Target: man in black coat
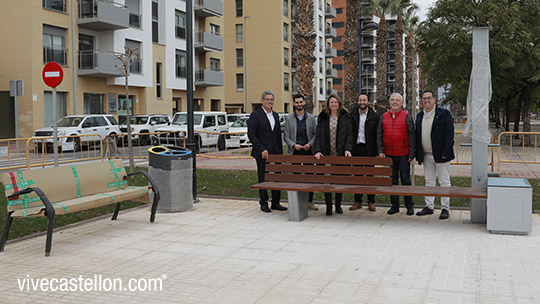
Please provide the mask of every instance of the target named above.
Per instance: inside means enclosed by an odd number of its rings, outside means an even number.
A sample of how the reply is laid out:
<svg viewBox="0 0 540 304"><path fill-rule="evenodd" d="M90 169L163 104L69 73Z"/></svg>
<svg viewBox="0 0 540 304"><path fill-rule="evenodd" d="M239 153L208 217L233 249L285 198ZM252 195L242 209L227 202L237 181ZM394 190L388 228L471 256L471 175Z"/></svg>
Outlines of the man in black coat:
<svg viewBox="0 0 540 304"><path fill-rule="evenodd" d="M252 112L248 121L248 135L249 139L252 144L252 151L251 156L255 158L257 164L258 182L264 182L265 170L265 162L269 154L283 154L280 122L278 114L272 110L275 96L273 92L269 91L264 91L261 98L262 107ZM284 211L288 209L280 204L280 191L276 190L272 190L272 204L270 209L268 205L268 195L267 190L259 189L260 202L259 202L261 211L266 212L271 212L271 209Z"/></svg>
<svg viewBox="0 0 540 304"><path fill-rule="evenodd" d="M439 183L442 187L451 187L450 174L450 161L455 158L454 151L454 128L453 119L450 112L447 110L436 106L436 100L432 90L425 90L422 95L422 99L424 111L418 113L416 120L416 159L419 164L424 164L424 174L426 182L426 186L435 186L438 175ZM441 213L439 219L449 219L450 197L441 197ZM419 216L433 214L434 204L434 197L425 197L426 206L416 214Z"/></svg>
<svg viewBox="0 0 540 304"><path fill-rule="evenodd" d="M358 102L356 107L352 110L350 114L352 122L352 127L354 139L354 144L352 152L352 156L367 156L374 157L378 155L377 146L377 131L379 120L378 114L370 107L369 95L363 94L358 95ZM354 194L354 204L348 209L353 210L362 208L362 202L363 194ZM368 211L376 211L375 202L375 195L371 194L368 194Z"/></svg>

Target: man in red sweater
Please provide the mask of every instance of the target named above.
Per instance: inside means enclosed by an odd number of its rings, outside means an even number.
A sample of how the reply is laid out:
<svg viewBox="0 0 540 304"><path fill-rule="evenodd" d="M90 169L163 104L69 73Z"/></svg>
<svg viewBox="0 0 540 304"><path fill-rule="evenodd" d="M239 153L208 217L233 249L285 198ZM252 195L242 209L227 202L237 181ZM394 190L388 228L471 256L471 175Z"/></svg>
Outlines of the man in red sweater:
<svg viewBox="0 0 540 304"><path fill-rule="evenodd" d="M392 184L397 186L399 177L402 185L411 185L410 174L410 164L414 158L415 154L415 146L416 142L414 124L412 117L406 112L402 110L403 102L402 96L398 93L393 93L390 97L390 110L382 115L379 121L377 136L377 144L379 157L390 157L393 161L393 167ZM391 201L392 207L386 212L391 215L399 212L399 196L391 195ZM404 196L405 204L409 216L414 215L412 196Z"/></svg>

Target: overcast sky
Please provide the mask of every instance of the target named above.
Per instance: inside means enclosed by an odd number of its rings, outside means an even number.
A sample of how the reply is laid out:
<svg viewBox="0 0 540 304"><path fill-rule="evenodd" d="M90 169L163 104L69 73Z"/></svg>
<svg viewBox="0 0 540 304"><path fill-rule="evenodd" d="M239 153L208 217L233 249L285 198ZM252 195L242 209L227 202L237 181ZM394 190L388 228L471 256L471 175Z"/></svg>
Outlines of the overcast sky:
<svg viewBox="0 0 540 304"><path fill-rule="evenodd" d="M426 18L428 7L429 7L437 0L413 0L413 2L417 4L419 7L418 13L417 13L420 19L420 21L424 21Z"/></svg>

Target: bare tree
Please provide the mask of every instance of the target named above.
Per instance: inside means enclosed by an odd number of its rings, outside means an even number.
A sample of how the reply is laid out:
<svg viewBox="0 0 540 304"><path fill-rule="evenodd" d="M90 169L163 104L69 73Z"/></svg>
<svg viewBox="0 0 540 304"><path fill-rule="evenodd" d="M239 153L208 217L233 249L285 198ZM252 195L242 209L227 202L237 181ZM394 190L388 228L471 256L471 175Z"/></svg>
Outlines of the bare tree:
<svg viewBox="0 0 540 304"><path fill-rule="evenodd" d="M124 45L124 53L114 53L114 56L121 62L121 66L115 65L115 66L124 76L125 82L126 98L127 108L126 115L128 151L128 156L129 160L130 170L132 172L134 171L135 167L133 156L133 149L131 131L131 125L130 123L131 117L129 101L129 89L128 78L130 71L131 65L135 62L132 58L137 48L131 49Z"/></svg>

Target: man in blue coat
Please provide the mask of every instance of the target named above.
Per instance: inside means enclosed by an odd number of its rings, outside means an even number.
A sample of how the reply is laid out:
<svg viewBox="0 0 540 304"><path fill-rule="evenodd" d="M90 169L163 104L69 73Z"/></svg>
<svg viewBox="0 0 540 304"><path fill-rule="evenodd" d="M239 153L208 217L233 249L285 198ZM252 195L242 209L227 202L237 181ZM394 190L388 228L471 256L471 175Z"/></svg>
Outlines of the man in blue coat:
<svg viewBox="0 0 540 304"><path fill-rule="evenodd" d="M450 161L455 158L454 151L454 127L452 115L448 110L436 107L436 101L433 91L429 90L425 90L422 94L422 99L424 110L417 114L416 123L416 158L419 164L424 164L424 171L426 186L435 186L437 176L442 187L450 187ZM449 215L450 200L449 197L441 197L441 213L438 219L448 219ZM417 212L418 216L433 214L434 204L434 197L425 197L426 206L421 211Z"/></svg>
<svg viewBox="0 0 540 304"><path fill-rule="evenodd" d="M251 156L255 158L257 164L258 182L264 182L265 172L265 162L269 154L283 154L281 130L278 114L272 110L275 96L273 92L269 91L264 91L261 97L262 107L252 112L248 121L248 135L249 139L252 144L252 151ZM271 209L284 211L288 209L280 204L280 191L272 190L272 204L270 209L268 205L268 195L267 190L259 189L260 202L259 202L261 211L266 212L271 212Z"/></svg>

